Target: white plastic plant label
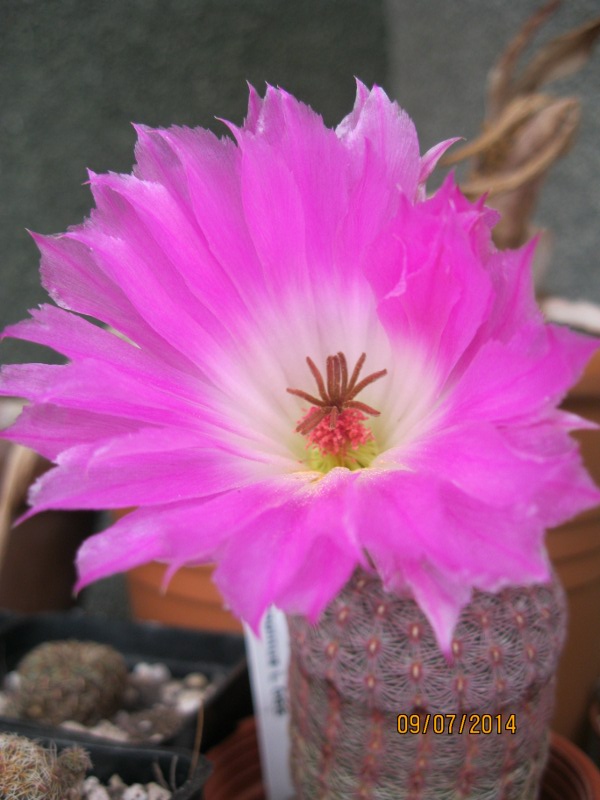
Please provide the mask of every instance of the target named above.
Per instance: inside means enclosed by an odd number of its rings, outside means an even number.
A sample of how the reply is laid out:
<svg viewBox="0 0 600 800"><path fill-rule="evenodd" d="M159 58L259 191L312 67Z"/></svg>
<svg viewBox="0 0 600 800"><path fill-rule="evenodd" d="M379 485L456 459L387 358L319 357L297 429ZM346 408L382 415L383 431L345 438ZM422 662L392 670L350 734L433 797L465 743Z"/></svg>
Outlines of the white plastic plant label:
<svg viewBox="0 0 600 800"><path fill-rule="evenodd" d="M265 614L261 622L259 638L245 625L245 633L251 683L256 717L264 785L268 800L288 800L294 795L289 768L289 717L287 697L287 680L289 657L289 640L287 622L284 614L275 608L270 608Z"/></svg>

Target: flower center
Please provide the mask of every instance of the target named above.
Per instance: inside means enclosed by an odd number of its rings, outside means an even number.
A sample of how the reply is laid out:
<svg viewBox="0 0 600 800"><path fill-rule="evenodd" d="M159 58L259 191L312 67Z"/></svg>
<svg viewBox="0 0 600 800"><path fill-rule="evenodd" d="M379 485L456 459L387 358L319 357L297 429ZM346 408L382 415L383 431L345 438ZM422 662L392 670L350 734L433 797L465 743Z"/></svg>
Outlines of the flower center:
<svg viewBox="0 0 600 800"><path fill-rule="evenodd" d="M312 406L297 424L296 431L307 437L310 467L326 473L337 466L358 469L369 465L378 452L374 436L370 429L364 424L369 416L379 416L379 411L355 399L362 390L387 374L386 368L359 380L360 373L366 359L366 353L361 354L350 376L345 355L340 353L326 357L326 381L310 357L305 358L317 385L319 397L312 395L300 389L287 388L287 392L310 402Z"/></svg>

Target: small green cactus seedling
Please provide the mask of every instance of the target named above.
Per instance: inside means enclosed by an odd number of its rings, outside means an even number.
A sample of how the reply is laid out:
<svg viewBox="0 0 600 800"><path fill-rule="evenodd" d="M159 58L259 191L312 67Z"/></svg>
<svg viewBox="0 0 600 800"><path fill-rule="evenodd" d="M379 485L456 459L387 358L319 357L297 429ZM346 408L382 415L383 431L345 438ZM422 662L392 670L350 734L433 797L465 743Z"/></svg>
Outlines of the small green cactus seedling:
<svg viewBox="0 0 600 800"><path fill-rule="evenodd" d="M91 767L89 756L83 749L76 747L64 749L59 755L55 750L47 750L31 740L14 734L0 733L0 800L64 800L70 796L76 796L75 792L83 782L86 770Z"/></svg>
<svg viewBox="0 0 600 800"><path fill-rule="evenodd" d="M72 640L63 640L43 643L31 651L20 662L17 669L19 680L16 702L20 715L47 724L56 725L67 720L72 720L87 725L95 724L98 720L110 717L118 709L127 681L127 669L123 656L112 647L94 642L84 642Z"/></svg>

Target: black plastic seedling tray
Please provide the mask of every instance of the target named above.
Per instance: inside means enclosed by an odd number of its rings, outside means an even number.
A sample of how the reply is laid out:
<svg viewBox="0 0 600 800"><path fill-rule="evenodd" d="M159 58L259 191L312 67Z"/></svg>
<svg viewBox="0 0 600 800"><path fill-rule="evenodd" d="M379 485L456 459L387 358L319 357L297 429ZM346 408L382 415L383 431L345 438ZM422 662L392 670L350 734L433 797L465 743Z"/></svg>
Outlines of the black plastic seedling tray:
<svg viewBox="0 0 600 800"><path fill-rule="evenodd" d="M203 755L191 775L191 758L188 752L169 748L143 747L126 744L111 744L100 740L69 733L69 736L55 735L57 730L34 724L2 718L0 722L0 732L15 733L34 740L45 747L56 747L59 752L75 745L83 747L89 754L93 765L88 774L96 776L103 784L107 784L112 774L118 774L126 784L157 782L158 775L162 775L169 788L173 791L172 800L200 800L203 796L202 788L211 770L210 764Z"/></svg>
<svg viewBox="0 0 600 800"><path fill-rule="evenodd" d="M138 662L164 663L176 679L192 672L203 672L214 686L205 702L201 750L204 751L215 745L232 732L238 719L253 713L245 654L244 639L239 635L191 630L154 623L111 620L75 612L4 616L0 627L0 682L9 671L14 669L25 654L42 642L63 639L89 640L111 645L122 653L130 669ZM188 721L174 738L168 741L169 746L193 749L196 725L194 719ZM68 732L60 728L54 728L56 736L64 739ZM0 715L0 721L10 724L12 720Z"/></svg>

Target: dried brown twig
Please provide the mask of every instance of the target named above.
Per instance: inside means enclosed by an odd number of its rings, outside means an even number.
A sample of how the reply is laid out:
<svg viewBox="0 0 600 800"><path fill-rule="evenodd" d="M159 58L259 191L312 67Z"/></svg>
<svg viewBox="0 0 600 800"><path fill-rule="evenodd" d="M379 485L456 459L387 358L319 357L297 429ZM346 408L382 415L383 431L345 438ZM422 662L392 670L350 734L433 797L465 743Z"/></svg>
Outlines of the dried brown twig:
<svg viewBox="0 0 600 800"><path fill-rule="evenodd" d="M552 164L567 152L573 143L580 122L581 104L577 97L559 97L540 92L541 87L577 71L586 63L600 34L600 17L552 40L539 49L521 71L517 73L517 63L537 31L558 8L560 0L552 0L531 16L511 41L490 73L488 81L487 111L481 136L446 156L442 163L447 166L473 158L471 171L461 187L467 196L478 196L487 192L489 204L501 211L502 217L493 234L498 247L516 247L528 240L534 232L531 220L543 181Z"/></svg>

